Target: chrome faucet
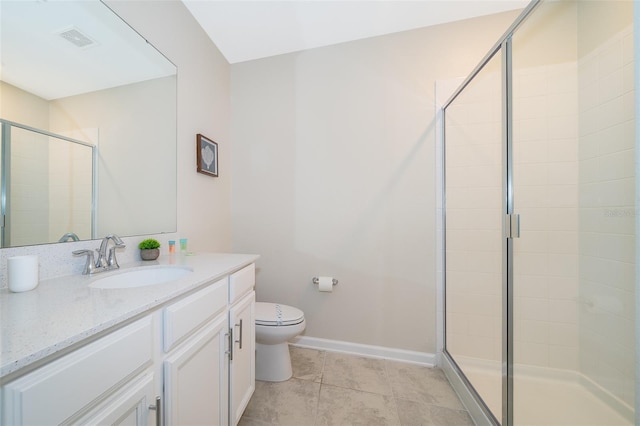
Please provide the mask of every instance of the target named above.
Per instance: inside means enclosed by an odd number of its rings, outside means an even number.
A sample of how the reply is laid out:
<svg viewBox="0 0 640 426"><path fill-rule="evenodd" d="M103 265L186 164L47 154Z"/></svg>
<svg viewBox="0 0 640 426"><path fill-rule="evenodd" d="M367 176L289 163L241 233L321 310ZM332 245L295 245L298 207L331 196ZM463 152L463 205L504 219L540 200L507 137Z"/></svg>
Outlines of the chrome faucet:
<svg viewBox="0 0 640 426"><path fill-rule="evenodd" d="M98 258L94 261L94 251L86 249L73 251L73 255L86 255L87 257L84 269L82 274L92 274L120 268L119 267L116 256L116 249L125 247L124 243L116 234L110 234L103 238L99 249L95 249L98 254ZM113 241L114 245L109 248L109 240Z"/></svg>
<svg viewBox="0 0 640 426"><path fill-rule="evenodd" d="M97 268L115 269L119 268L116 257L115 249L120 248L126 247L122 240L116 234L111 234L104 237L98 250L98 258L95 263ZM109 244L109 240L113 240L114 245L106 251Z"/></svg>

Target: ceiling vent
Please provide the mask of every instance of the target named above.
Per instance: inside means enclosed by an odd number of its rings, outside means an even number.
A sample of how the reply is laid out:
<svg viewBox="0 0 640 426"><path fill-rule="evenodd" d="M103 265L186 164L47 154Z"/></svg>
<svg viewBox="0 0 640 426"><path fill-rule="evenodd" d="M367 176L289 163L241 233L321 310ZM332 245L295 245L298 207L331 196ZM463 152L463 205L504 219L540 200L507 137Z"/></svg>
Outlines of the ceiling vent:
<svg viewBox="0 0 640 426"><path fill-rule="evenodd" d="M58 33L61 37L74 45L79 48L87 48L97 44L94 40L89 37L76 28L70 28L62 31Z"/></svg>

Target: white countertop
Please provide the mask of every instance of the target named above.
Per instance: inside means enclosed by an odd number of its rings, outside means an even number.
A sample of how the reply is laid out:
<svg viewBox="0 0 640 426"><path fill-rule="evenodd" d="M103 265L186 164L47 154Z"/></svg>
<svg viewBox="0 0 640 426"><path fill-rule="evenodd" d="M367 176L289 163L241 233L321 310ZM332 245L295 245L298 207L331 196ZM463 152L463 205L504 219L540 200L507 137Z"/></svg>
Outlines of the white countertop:
<svg viewBox="0 0 640 426"><path fill-rule="evenodd" d="M92 276L80 275L65 276L41 281L36 289L22 293L12 293L5 289L0 290L0 324L1 328L0 359L0 379L32 364L53 357L55 353L120 324L136 316L152 310L202 285L234 272L255 261L260 256L239 254L196 253L187 257L179 254L162 256L156 261L140 261L123 265L116 271L96 274ZM193 272L181 279L162 284L126 289L95 289L87 286L93 281L115 273L121 273L131 268L150 267L159 265L173 265L193 268Z"/></svg>

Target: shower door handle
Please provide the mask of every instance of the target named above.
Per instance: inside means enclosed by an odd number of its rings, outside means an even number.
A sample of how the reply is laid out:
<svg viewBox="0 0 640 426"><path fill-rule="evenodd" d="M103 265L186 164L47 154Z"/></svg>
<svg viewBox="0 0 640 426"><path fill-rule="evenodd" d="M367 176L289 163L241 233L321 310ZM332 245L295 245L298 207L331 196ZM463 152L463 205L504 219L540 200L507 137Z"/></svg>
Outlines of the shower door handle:
<svg viewBox="0 0 640 426"><path fill-rule="evenodd" d="M520 214L506 214L505 221L505 233L506 238L510 239L519 238L520 236Z"/></svg>

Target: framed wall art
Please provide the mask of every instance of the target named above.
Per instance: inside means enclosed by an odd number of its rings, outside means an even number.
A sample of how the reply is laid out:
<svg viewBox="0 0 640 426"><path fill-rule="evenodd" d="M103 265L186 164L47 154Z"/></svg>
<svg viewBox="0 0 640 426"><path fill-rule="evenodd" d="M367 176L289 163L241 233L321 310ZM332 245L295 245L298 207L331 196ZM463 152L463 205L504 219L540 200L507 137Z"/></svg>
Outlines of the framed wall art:
<svg viewBox="0 0 640 426"><path fill-rule="evenodd" d="M218 177L218 145L217 143L201 134L197 134L197 148L196 152L197 158L197 172L214 177Z"/></svg>

